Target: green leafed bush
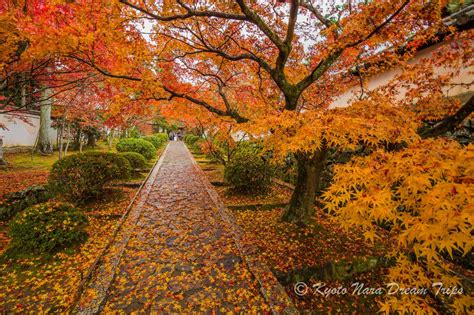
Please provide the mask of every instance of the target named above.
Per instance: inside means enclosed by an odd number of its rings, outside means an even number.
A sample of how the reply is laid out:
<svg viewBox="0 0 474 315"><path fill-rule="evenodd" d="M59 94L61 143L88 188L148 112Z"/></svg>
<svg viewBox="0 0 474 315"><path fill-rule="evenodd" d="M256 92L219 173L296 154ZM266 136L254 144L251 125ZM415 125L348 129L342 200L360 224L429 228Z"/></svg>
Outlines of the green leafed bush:
<svg viewBox="0 0 474 315"><path fill-rule="evenodd" d="M9 247L17 253L34 254L53 254L75 245L82 243L87 239L87 234L85 230L87 223L87 217L76 209L70 204L58 202L49 202L35 205L16 215L9 225L9 234L12 239Z"/></svg>
<svg viewBox="0 0 474 315"><path fill-rule="evenodd" d="M202 139L201 137L191 134L186 134L183 139L186 144L191 146L192 145L193 145L198 141Z"/></svg>
<svg viewBox="0 0 474 315"><path fill-rule="evenodd" d="M126 158L118 154L112 153L92 152L90 153L72 155L55 162L52 167L49 178L49 185L50 189L54 194L58 194L68 200L75 202L94 198L98 196L102 193L104 185L108 182L115 179L126 179L130 177L131 172L131 168L130 164Z"/></svg>
<svg viewBox="0 0 474 315"><path fill-rule="evenodd" d="M145 164L147 163L145 157L139 153L135 152L122 152L124 153L120 153L120 155L127 159L130 164L132 169L145 169L147 165Z"/></svg>
<svg viewBox="0 0 474 315"><path fill-rule="evenodd" d="M229 184L232 190L241 193L249 194L262 193L266 192L271 185L271 181L273 174L273 168L269 162L263 157L259 147L251 144L240 144L231 161L226 164L224 173L225 179Z"/></svg>
<svg viewBox="0 0 474 315"><path fill-rule="evenodd" d="M192 134L186 134L183 139L185 143L191 151L198 153L201 153L201 148L199 144L199 143L204 140L200 137Z"/></svg>
<svg viewBox="0 0 474 315"><path fill-rule="evenodd" d="M165 133L158 133L154 134L154 137L156 137L160 139L162 143L166 143L168 140L168 135Z"/></svg>
<svg viewBox="0 0 474 315"><path fill-rule="evenodd" d="M51 196L50 192L48 191L47 187L35 185L27 188L21 191L16 192L9 194L4 202L0 204L0 221L7 221L14 217L18 213L26 208L39 203L46 202Z"/></svg>
<svg viewBox="0 0 474 315"><path fill-rule="evenodd" d="M134 152L139 153L147 159L151 159L155 156L156 150L153 144L143 139L127 138L120 140L117 144L117 151L122 152Z"/></svg>
<svg viewBox="0 0 474 315"><path fill-rule="evenodd" d="M151 135L153 136L148 136L141 138L153 144L153 146L157 149L164 145L166 143L167 139L157 135Z"/></svg>

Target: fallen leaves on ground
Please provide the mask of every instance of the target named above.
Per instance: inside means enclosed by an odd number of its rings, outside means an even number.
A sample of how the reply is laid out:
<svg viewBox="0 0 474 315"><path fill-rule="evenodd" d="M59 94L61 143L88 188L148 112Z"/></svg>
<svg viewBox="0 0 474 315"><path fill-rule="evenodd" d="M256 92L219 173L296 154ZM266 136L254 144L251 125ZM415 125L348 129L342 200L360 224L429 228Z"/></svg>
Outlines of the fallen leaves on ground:
<svg viewBox="0 0 474 315"><path fill-rule="evenodd" d="M320 211L312 225L303 227L280 221L282 207L268 210L257 207L252 209L238 210L233 211L237 223L243 230L243 243L251 245L256 248L257 258L262 260L276 275L284 275L292 271L308 267L322 267L332 262L350 261L356 257L361 259L380 256L389 241L385 239L373 246L368 245L364 240L362 233L352 232L346 232L341 228L330 221L328 216ZM383 276L386 270L382 267L372 271L359 274L352 279L345 281L328 280L324 282L327 288L337 288L344 287L348 289L348 293L323 296L317 293L309 292L304 296L295 295L294 288L295 283L282 283L287 293L292 299L299 310L320 313L343 313L378 312L377 295L352 294L354 289L353 283L363 283L365 287L375 287L384 286ZM228 206L266 204L275 204L287 202L292 192L275 184L267 195L242 195L230 193L228 187L222 186L215 187L223 201ZM210 181L223 181L223 168L213 163L199 163ZM310 288L319 281L313 279L306 283Z"/></svg>
<svg viewBox="0 0 474 315"><path fill-rule="evenodd" d="M331 262L351 261L355 258L367 258L381 255L380 248L366 245L362 236L354 233L346 233L340 228L329 222L328 218L322 215L317 218L317 223L311 226L301 227L280 221L282 208L273 210L262 210L234 211L237 222L244 231L244 243L253 244L257 249L258 258L263 260L276 275L283 275L291 271L308 267L322 267ZM385 286L382 278L384 270L378 269L371 272L363 273L347 281L324 281L327 287L336 288L342 286L348 289L349 293L344 295L331 295L327 297L309 293L303 297L297 296L294 292L294 283L283 283L288 294L300 310L317 310L321 312L343 313L347 312L377 310L374 295L356 295L350 294L353 289L352 284L356 282L363 283L367 286ZM306 284L310 287L319 281L311 280Z"/></svg>
<svg viewBox="0 0 474 315"><path fill-rule="evenodd" d="M4 199L8 194L22 190L30 186L35 185L41 185L47 182L49 172L45 170L8 170L6 171L0 171L0 202L4 200Z"/></svg>
<svg viewBox="0 0 474 315"><path fill-rule="evenodd" d="M123 188L123 193L116 191L109 194L104 194L104 199L96 201L83 209L89 217L89 224L87 230L89 237L87 242L75 250L57 254L51 259L46 261L38 258L31 258L12 261L4 259L0 262L0 312L62 312L68 308L82 278L98 254L105 245L113 232L119 216L123 213L137 189ZM98 208L101 215L97 215Z"/></svg>

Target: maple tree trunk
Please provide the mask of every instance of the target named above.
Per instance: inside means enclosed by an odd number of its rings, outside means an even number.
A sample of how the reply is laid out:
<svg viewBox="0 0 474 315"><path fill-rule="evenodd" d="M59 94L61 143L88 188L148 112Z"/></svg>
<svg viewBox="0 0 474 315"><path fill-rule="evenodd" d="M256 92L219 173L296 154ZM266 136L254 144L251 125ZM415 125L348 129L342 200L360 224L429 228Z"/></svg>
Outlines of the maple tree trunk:
<svg viewBox="0 0 474 315"><path fill-rule="evenodd" d="M112 150L114 135L114 129L111 129L108 136L108 146L109 150Z"/></svg>
<svg viewBox="0 0 474 315"><path fill-rule="evenodd" d="M40 121L38 142L37 151L43 154L51 154L53 151L52 145L50 137L51 121L51 103L52 103L51 99L52 89L46 88L43 92L42 99L40 107Z"/></svg>
<svg viewBox="0 0 474 315"><path fill-rule="evenodd" d="M64 122L62 122L58 131L58 151L59 155L58 159L61 160L63 156L63 137L64 131L65 125L64 127Z"/></svg>
<svg viewBox="0 0 474 315"><path fill-rule="evenodd" d="M327 148L322 148L321 150L317 150L314 154L309 155L306 153L299 153L295 155L297 162L297 166L298 172L296 186L291 198L289 205L286 208L282 216L283 221L304 225L310 222L314 214L315 202L315 198L316 194L320 188L322 173L324 169L327 156Z"/></svg>
<svg viewBox="0 0 474 315"><path fill-rule="evenodd" d="M73 146L75 150L79 150L81 146L82 140L82 135L83 133L82 128L79 124L77 125L76 126L73 141Z"/></svg>
<svg viewBox="0 0 474 315"><path fill-rule="evenodd" d="M79 152L82 153L83 149L82 151L83 147L82 134L82 129L80 129L78 134L79 144L78 142L79 146Z"/></svg>
<svg viewBox="0 0 474 315"><path fill-rule="evenodd" d="M4 139L0 138L0 165L6 165L6 161L4 160L3 153L3 140Z"/></svg>
<svg viewBox="0 0 474 315"><path fill-rule="evenodd" d="M94 134L90 133L88 133L87 136L87 146L90 147L96 147L96 138Z"/></svg>
<svg viewBox="0 0 474 315"><path fill-rule="evenodd" d="M20 107L23 109L25 109L26 105L26 76L24 72L22 75L22 79L24 82L22 83L21 90L21 102Z"/></svg>
<svg viewBox="0 0 474 315"><path fill-rule="evenodd" d="M67 154L70 142L70 135L71 131L70 130L71 128L69 123L67 126L67 138L66 145L64 151L64 156L68 155Z"/></svg>

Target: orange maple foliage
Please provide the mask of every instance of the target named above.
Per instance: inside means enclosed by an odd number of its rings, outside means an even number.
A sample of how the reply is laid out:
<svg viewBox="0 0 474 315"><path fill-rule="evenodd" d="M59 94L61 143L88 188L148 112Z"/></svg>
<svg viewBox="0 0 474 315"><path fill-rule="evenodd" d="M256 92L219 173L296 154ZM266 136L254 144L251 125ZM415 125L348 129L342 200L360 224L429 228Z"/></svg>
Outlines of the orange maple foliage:
<svg viewBox="0 0 474 315"><path fill-rule="evenodd" d="M274 1L166 1L165 6L159 1L78 0L74 1L41 0L29 2L27 10L13 1L4 1L1 12L10 30L5 53L7 61L20 33L30 45L20 56L25 64L51 58L56 62L88 68L117 90L109 115L125 112L129 116L146 113L146 106L162 105L170 115L195 123L198 115L210 129L216 125L214 116L223 117L222 125L238 123L236 128L262 138L278 158L292 152L298 159L298 183L284 218L290 222L305 223L313 220L315 192L307 187L318 187L326 156L330 150L354 150L362 146L376 153L336 169L336 176L326 195L329 208L342 217L356 216L350 223L366 228L366 239L375 239L372 220L360 218L384 218L398 225L405 220L414 220L405 207L416 213L433 212L433 194L439 193L441 204L452 205L440 212L454 224L457 230L447 230L448 239L454 238L455 242L444 243L439 240L414 238L410 236L417 229L407 222L392 232L403 240L397 262L389 278L412 284L426 284L426 278L419 280L420 266L427 267L433 279L448 284L458 283L456 277L449 275L447 265L437 259L447 248L465 253L471 250L465 237L472 231L472 206L465 197L471 196L472 180L457 183L458 177L472 176L471 148L453 144L445 140L420 140L431 135L440 135L455 128L472 110L472 97L467 109L458 100L446 96L461 70L472 66L472 29L459 34L443 22L443 11L449 1L396 0L358 1L341 6L332 3L323 8L308 0ZM381 307L387 311L410 311L427 310L421 297L405 297L397 302L392 299ZM374 90L367 90L367 78L397 66L402 72L385 86ZM417 50L438 41L441 36L449 44L415 66L408 63ZM360 84L362 93L343 108L331 108L331 104L349 88ZM412 166L418 160L448 172L432 174ZM373 167L377 170L401 164L404 168L396 169L393 179L380 172L371 173ZM443 223L422 215L424 227L434 225L433 231L443 229ZM468 308L464 295L452 303L457 310ZM410 178L405 191L392 191L404 177ZM448 171L447 160L467 167ZM442 121L432 129L437 132L419 131L434 122ZM431 198L421 199L413 191L425 193ZM413 262L405 257L411 250L415 256ZM448 68L447 74L439 74L435 69ZM345 203L360 207L351 212ZM354 180L349 181L340 174L346 174ZM469 89L473 82L462 83ZM395 147L398 152L384 152ZM188 110L191 104L199 109Z"/></svg>

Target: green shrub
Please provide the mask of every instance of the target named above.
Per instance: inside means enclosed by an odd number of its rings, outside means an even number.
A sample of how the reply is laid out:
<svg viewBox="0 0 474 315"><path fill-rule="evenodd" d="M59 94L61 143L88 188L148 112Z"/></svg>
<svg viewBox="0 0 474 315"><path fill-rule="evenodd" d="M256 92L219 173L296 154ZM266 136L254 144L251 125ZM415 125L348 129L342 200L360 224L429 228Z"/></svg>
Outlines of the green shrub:
<svg viewBox="0 0 474 315"><path fill-rule="evenodd" d="M163 137L155 135L151 135L153 136L142 137L144 138L141 138L153 144L153 146L157 149L161 147L165 142L166 144L167 138L163 139Z"/></svg>
<svg viewBox="0 0 474 315"><path fill-rule="evenodd" d="M165 133L158 133L154 134L154 136L160 139L162 143L166 143L167 142L169 138L167 134Z"/></svg>
<svg viewBox="0 0 474 315"><path fill-rule="evenodd" d="M258 193L263 193L267 191L271 184L271 180L273 175L273 169L269 162L264 159L258 146L245 144L239 144L238 148L234 154L232 159L226 164L224 175L226 180L230 185L231 189L241 193L249 194Z"/></svg>
<svg viewBox="0 0 474 315"><path fill-rule="evenodd" d="M23 190L9 194L4 202L0 206L0 221L5 221L9 220L15 216L19 212L31 206L36 204L45 202L50 199L51 195L47 188L43 186L34 185Z"/></svg>
<svg viewBox="0 0 474 315"><path fill-rule="evenodd" d="M137 127L133 127L128 130L128 137L131 138L140 138L142 133L141 132Z"/></svg>
<svg viewBox="0 0 474 315"><path fill-rule="evenodd" d="M131 166L127 159L122 156L118 153L104 152L87 152L83 154L100 160L104 160L109 163L108 167L109 173L113 178L122 179L126 179L130 176Z"/></svg>
<svg viewBox="0 0 474 315"><path fill-rule="evenodd" d="M201 153L202 151L200 146L200 142L204 141L203 140L201 137L191 134L186 134L183 139L185 143L191 151L198 153Z"/></svg>
<svg viewBox="0 0 474 315"><path fill-rule="evenodd" d="M147 159L151 159L155 156L156 150L153 144L143 139L127 138L120 140L117 144L117 151L122 152L134 152L139 153Z"/></svg>
<svg viewBox="0 0 474 315"><path fill-rule="evenodd" d="M125 179L130 177L131 172L131 168L130 164L126 158L118 154L112 153L93 152L89 153L72 155L55 162L52 167L49 178L49 187L54 194L58 194L71 201L80 201L94 198L101 194L103 190L103 186L108 182L115 179Z"/></svg>
<svg viewBox="0 0 474 315"><path fill-rule="evenodd" d="M191 134L186 134L183 139L186 144L190 146L194 145L196 142L202 139L201 137Z"/></svg>
<svg viewBox="0 0 474 315"><path fill-rule="evenodd" d="M145 169L147 165L146 158L145 160L144 156L139 153L133 152L122 152L124 153L120 153L120 155L126 158L130 164L132 169Z"/></svg>
<svg viewBox="0 0 474 315"><path fill-rule="evenodd" d="M87 217L76 209L71 204L56 202L50 202L33 206L18 214L9 225L9 235L13 238L9 247L17 252L28 254L30 253L39 254L53 254L62 250L83 242L87 239L87 234L84 229L87 224Z"/></svg>

